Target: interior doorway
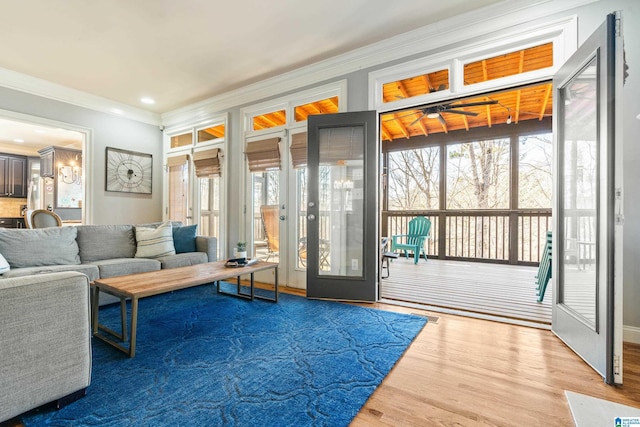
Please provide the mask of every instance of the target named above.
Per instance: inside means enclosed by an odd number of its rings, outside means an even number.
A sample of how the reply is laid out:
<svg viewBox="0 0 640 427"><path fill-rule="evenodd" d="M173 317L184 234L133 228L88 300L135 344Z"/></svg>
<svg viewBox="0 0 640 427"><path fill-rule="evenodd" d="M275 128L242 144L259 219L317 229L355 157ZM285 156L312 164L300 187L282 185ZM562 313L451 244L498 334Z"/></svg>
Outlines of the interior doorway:
<svg viewBox="0 0 640 427"><path fill-rule="evenodd" d="M26 210L47 209L56 212L65 224L77 224L85 222L87 217L86 176L86 146L87 132L68 124L10 112L0 112L0 153L25 166L22 177L14 176L14 182L20 178L24 180L24 191L13 193L2 200L1 208L3 216L22 216Z"/></svg>

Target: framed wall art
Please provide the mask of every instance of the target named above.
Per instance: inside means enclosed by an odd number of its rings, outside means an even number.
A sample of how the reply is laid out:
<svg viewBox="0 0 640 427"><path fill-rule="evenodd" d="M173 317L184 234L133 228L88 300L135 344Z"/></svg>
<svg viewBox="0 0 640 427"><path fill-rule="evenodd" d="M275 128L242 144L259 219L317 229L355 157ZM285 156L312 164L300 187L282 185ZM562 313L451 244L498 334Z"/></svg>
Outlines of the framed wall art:
<svg viewBox="0 0 640 427"><path fill-rule="evenodd" d="M106 172L105 191L145 194L152 194L152 155L148 154L108 147L106 149Z"/></svg>

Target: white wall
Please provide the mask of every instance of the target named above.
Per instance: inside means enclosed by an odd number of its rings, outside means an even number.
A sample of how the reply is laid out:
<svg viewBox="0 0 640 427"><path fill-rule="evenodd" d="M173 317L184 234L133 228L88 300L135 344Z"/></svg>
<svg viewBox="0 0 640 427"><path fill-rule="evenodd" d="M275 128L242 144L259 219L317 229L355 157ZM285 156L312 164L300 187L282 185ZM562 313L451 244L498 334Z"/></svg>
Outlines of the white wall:
<svg viewBox="0 0 640 427"><path fill-rule="evenodd" d="M0 87L0 109L49 119L91 129L92 139L90 152L91 158L86 158L88 172L91 176L90 185L87 189L89 206L85 205L92 213L92 224L120 224L152 222L162 220L162 134L157 126L149 125L42 97ZM151 195L138 195L105 191L105 150L107 146L153 154L153 190Z"/></svg>

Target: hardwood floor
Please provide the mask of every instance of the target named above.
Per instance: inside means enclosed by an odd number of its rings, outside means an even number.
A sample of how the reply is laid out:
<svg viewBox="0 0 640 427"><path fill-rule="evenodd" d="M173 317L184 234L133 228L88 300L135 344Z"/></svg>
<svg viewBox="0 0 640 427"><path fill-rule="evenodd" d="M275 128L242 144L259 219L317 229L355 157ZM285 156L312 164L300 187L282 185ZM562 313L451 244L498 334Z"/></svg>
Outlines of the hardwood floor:
<svg viewBox="0 0 640 427"><path fill-rule="evenodd" d="M640 408L640 345L624 344L624 386L614 387L604 384L601 377L597 374L548 330L520 326L439 313L421 312L439 317L438 323L429 322L387 377L370 398L350 425L359 426L573 426L573 420L563 391L567 390ZM420 314L420 310L377 304L377 308Z"/></svg>
<svg viewBox="0 0 640 427"><path fill-rule="evenodd" d="M351 423L353 427L370 426L573 426L573 420L563 391L568 390L640 408L640 345L625 344L624 361L624 385L620 387L607 386L598 375L548 330L533 328L426 311L386 304L361 305L392 311L439 317L437 321L428 323ZM18 419L0 426L21 426ZM303 291L284 289L289 293L303 295Z"/></svg>

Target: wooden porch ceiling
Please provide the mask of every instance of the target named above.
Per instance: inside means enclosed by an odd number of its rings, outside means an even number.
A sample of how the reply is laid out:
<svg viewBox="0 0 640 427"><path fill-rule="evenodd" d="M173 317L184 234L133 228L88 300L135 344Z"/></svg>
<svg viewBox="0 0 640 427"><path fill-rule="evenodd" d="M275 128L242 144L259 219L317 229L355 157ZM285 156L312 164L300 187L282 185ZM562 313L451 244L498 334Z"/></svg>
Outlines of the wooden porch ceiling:
<svg viewBox="0 0 640 427"><path fill-rule="evenodd" d="M440 105L450 104L451 106L492 101L497 101L494 104L456 108L433 115L425 115L423 109L413 109L385 114L381 116L381 128L382 140L389 141L404 138L408 138L463 129L469 130L476 127L491 127L497 124L507 123L510 119L512 123L516 124L524 120L541 120L552 113L552 82L488 95L449 102ZM453 111L460 111L476 114L475 116L456 113Z"/></svg>
<svg viewBox="0 0 640 427"><path fill-rule="evenodd" d="M508 122L516 124L524 120L540 120L552 114L552 82L545 82L533 85L471 98L442 102L384 114L381 118L381 139L388 141L464 129L469 130L476 127L487 127ZM553 65L552 42L541 45L464 64L464 85L470 85L550 67ZM424 95L449 88L450 82L449 70L443 69L384 84L382 98L385 103ZM334 97L295 107L295 121L303 121L311 114L338 113L338 97ZM254 117L253 130L259 130L284 125L287 121L285 109ZM460 105L473 103L481 105L455 107Z"/></svg>

